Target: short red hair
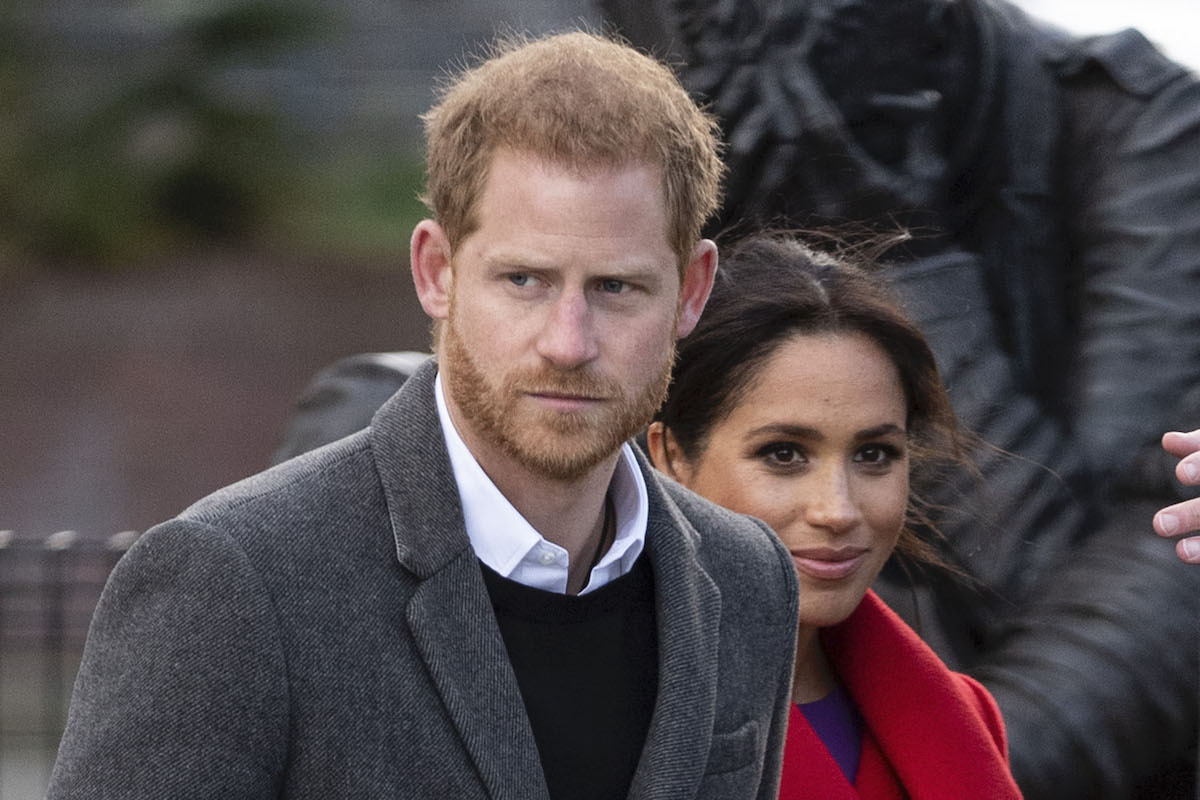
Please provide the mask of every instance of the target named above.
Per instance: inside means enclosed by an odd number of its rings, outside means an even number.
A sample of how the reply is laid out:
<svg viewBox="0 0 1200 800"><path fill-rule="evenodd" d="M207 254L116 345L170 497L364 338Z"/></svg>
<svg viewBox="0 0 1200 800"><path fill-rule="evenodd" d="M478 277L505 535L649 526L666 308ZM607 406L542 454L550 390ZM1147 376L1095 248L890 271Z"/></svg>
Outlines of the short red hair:
<svg viewBox="0 0 1200 800"><path fill-rule="evenodd" d="M534 40L509 39L496 44L485 60L455 76L442 91L440 102L423 116L427 137L426 187L423 199L454 248L477 227L474 210L487 179L493 153L501 147L524 152L582 171L640 161L660 167L669 227L668 236L683 268L707 219L718 209L723 171L717 122L693 102L669 67L619 41L584 32L571 32Z"/></svg>

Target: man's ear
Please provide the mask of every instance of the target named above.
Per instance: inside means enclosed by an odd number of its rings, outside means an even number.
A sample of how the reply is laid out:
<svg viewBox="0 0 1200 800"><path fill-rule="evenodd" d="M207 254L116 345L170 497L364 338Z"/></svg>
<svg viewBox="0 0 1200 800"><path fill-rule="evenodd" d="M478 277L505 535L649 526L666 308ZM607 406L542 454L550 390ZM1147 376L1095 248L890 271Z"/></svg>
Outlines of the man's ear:
<svg viewBox="0 0 1200 800"><path fill-rule="evenodd" d="M682 338L694 329L706 304L714 283L718 262L717 248L712 240L702 239L695 246L683 274L680 296L679 311L676 334L677 338Z"/></svg>
<svg viewBox="0 0 1200 800"><path fill-rule="evenodd" d="M652 464L660 471L686 487L691 476L690 466L684 457L672 432L659 421L651 422L647 432L647 447Z"/></svg>
<svg viewBox="0 0 1200 800"><path fill-rule="evenodd" d="M426 218L415 226L410 242L410 265L417 296L426 314L435 320L448 319L453 276L451 249L447 236L439 224Z"/></svg>

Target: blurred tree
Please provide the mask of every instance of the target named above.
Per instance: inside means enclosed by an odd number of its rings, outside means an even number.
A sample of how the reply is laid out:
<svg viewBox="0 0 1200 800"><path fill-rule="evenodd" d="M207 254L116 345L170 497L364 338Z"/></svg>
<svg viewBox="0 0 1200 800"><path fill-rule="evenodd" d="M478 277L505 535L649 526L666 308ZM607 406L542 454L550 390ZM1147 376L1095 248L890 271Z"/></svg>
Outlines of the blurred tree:
<svg viewBox="0 0 1200 800"><path fill-rule="evenodd" d="M242 79L249 67L270 65L332 29L327 13L298 0L214 0L202 3L140 3L135 10L142 29L150 32L137 53L123 53L124 67L108 81L84 75L87 86L66 86L52 48L38 48L36 36L28 36L32 10L0 10L0 185L0 270L22 259L113 266L198 241L242 241L260 234L291 188L299 159L282 113L263 91L248 91Z"/></svg>

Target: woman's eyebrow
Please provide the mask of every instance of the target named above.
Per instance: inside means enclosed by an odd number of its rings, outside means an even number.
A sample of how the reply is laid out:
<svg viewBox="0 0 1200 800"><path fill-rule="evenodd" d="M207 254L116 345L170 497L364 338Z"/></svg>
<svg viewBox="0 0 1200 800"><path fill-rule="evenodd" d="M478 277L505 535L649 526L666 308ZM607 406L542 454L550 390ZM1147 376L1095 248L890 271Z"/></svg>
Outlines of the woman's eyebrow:
<svg viewBox="0 0 1200 800"><path fill-rule="evenodd" d="M754 436L763 435L778 435L817 441L823 441L826 437L822 432L815 428L807 426L785 423L770 423L750 430L750 435Z"/></svg>
<svg viewBox="0 0 1200 800"><path fill-rule="evenodd" d="M766 435L774 435L787 436L814 441L823 441L826 437L824 433L817 429L809 426L786 423L770 423L753 429L749 432L751 436ZM893 423L885 423L860 430L855 434L856 438L865 439L891 435L907 435L903 427Z"/></svg>
<svg viewBox="0 0 1200 800"><path fill-rule="evenodd" d="M880 437L895 434L906 436L906 431L902 426L892 423L885 423L880 425L864 429L858 432L857 436L863 439Z"/></svg>

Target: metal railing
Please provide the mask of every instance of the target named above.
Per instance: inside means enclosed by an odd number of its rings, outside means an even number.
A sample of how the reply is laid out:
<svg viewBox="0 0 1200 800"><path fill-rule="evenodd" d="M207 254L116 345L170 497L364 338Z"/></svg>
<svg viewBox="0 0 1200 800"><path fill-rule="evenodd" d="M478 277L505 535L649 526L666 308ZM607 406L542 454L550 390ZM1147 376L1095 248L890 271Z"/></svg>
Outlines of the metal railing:
<svg viewBox="0 0 1200 800"><path fill-rule="evenodd" d="M138 532L128 531L109 536L91 536L67 530L39 536L0 529L0 800L20 800L43 797L66 718L66 711L92 613L108 575L120 557L138 537Z"/></svg>

